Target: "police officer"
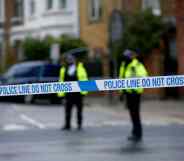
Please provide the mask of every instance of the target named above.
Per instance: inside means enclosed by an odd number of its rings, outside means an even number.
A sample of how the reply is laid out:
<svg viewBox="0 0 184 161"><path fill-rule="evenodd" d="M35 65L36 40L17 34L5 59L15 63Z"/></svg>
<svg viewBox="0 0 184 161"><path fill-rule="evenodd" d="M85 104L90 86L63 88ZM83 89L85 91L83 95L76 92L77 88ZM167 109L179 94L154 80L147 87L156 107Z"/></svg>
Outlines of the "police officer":
<svg viewBox="0 0 184 161"><path fill-rule="evenodd" d="M140 113L140 108L141 94L143 93L143 89L142 88L139 88L135 89L127 89L124 91L126 100L126 105L129 112L132 124L132 132L130 136L129 135L128 140L138 142L136 141L141 141L143 135L142 128ZM136 52L132 51L127 49L123 54L125 59L125 60L122 61L120 68L119 74L119 78L126 78L143 77L147 76L147 72L143 64L138 60L137 56L138 56Z"/></svg>
<svg viewBox="0 0 184 161"><path fill-rule="evenodd" d="M83 96L87 94L87 92L78 92L76 93L58 93L58 96L61 97L65 97L65 123L62 129L63 130L70 130L71 128L71 127L72 107L75 105L77 109L77 120L78 130L81 130L82 128L83 114ZM60 82L71 81L84 81L88 80L88 78L86 70L84 67L83 63L81 61L77 61L75 57L72 55L67 55L66 58L66 64L60 68Z"/></svg>

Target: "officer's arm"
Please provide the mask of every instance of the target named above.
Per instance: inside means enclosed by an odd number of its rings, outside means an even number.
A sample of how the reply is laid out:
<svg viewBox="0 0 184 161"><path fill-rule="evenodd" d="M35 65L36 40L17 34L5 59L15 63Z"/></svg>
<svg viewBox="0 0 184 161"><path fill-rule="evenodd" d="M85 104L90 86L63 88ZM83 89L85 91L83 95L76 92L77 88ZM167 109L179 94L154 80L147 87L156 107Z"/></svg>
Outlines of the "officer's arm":
<svg viewBox="0 0 184 161"><path fill-rule="evenodd" d="M79 81L87 81L88 79L87 71L86 70L83 66L84 65L80 64L79 69L77 73ZM89 92L86 91L81 92L82 95L85 95Z"/></svg>
<svg viewBox="0 0 184 161"><path fill-rule="evenodd" d="M65 67L62 67L60 70L59 78L59 82L64 82L65 71ZM65 93L64 92L60 92L56 94L59 96L57 97L64 97L65 95Z"/></svg>
<svg viewBox="0 0 184 161"><path fill-rule="evenodd" d="M77 72L77 76L79 80L80 81L87 81L88 79L88 75L86 70L82 63L81 62L78 66Z"/></svg>
<svg viewBox="0 0 184 161"><path fill-rule="evenodd" d="M142 77L144 77L148 76L148 72L143 64L140 64L140 65L139 69Z"/></svg>
<svg viewBox="0 0 184 161"><path fill-rule="evenodd" d="M60 69L59 82L64 82L65 70L65 68L63 67Z"/></svg>
<svg viewBox="0 0 184 161"><path fill-rule="evenodd" d="M124 76L124 72L125 68L124 70L125 63L123 62L122 61L119 72L119 77L120 79L124 77L123 74Z"/></svg>
<svg viewBox="0 0 184 161"><path fill-rule="evenodd" d="M86 69L83 67L81 71L81 74L80 78L81 76L80 80L83 81L87 81L88 79L88 75Z"/></svg>

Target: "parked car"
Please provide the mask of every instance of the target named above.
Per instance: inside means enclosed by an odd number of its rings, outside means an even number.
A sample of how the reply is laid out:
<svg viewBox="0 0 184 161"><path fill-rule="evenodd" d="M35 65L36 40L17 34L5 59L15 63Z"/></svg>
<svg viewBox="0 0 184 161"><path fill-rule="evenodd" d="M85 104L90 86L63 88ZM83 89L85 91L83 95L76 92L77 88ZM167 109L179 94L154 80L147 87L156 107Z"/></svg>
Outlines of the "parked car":
<svg viewBox="0 0 184 161"><path fill-rule="evenodd" d="M58 81L60 68L61 66L57 64L52 64L46 61L30 61L28 62L24 62L16 64L9 68L9 70L0 77L0 85L9 85L14 84L12 85L18 84L37 83L56 82ZM26 103L32 103L37 99L47 99L52 103L57 103L62 102L59 100L61 99L57 97L57 94L46 94L42 95L31 95L7 97L1 97L1 100L10 100L22 101Z"/></svg>

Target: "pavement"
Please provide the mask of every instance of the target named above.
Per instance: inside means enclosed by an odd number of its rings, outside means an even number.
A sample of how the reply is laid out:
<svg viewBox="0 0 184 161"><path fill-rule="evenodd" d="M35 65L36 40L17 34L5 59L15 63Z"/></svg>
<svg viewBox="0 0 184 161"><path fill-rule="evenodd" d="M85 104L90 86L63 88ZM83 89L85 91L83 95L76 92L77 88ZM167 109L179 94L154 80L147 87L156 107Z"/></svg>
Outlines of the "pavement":
<svg viewBox="0 0 184 161"><path fill-rule="evenodd" d="M74 128L69 132L65 132L60 130L63 123L63 105L50 105L41 103L30 105L11 103L0 103L0 161L61 161L73 161L74 159L78 161L92 161L96 160L117 161L121 160L128 161L144 161L183 161L184 156L183 152L184 146L184 110L183 105L184 101L179 101L169 100L165 101L155 100L143 100L142 105L142 114L144 129L144 137L143 142L137 144L127 141L127 135L129 134L131 127L128 114L124 104L115 99L110 104L108 98L90 98L85 99L84 124L84 129L81 131L76 130L75 117L73 119L72 123Z"/></svg>
<svg viewBox="0 0 184 161"><path fill-rule="evenodd" d="M141 117L142 115L143 124L148 125L161 125L180 124L184 125L184 100L174 100L170 99L170 100L149 99L142 99L141 106ZM104 112L109 112L112 114L116 115L116 118L119 118L121 122L129 122L129 117L128 112L125 105L125 101L124 99L121 103L116 96L111 102L108 97L100 98L90 97L85 100L85 103L87 107L91 107L97 110L104 108L105 108Z"/></svg>

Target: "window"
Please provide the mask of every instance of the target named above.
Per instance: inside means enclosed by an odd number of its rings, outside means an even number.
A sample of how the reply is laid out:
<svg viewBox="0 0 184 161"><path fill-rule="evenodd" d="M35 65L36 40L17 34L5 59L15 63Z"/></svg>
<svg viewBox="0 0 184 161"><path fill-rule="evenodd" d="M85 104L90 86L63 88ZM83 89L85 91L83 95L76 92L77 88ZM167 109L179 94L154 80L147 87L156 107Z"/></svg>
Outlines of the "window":
<svg viewBox="0 0 184 161"><path fill-rule="evenodd" d="M61 9L62 9L66 8L67 4L67 0L59 0L59 5Z"/></svg>
<svg viewBox="0 0 184 161"><path fill-rule="evenodd" d="M18 18L22 18L23 16L23 0L15 0L14 6L15 4L14 9L15 7L14 13L14 17Z"/></svg>
<svg viewBox="0 0 184 161"><path fill-rule="evenodd" d="M17 78L25 78L34 77L38 77L40 72L40 67L38 66L39 67L34 67L27 69L20 69L15 73L14 77Z"/></svg>
<svg viewBox="0 0 184 161"><path fill-rule="evenodd" d="M30 16L34 15L35 13L35 0L30 0Z"/></svg>
<svg viewBox="0 0 184 161"><path fill-rule="evenodd" d="M43 77L59 77L59 74L61 66L59 65L46 65L44 68Z"/></svg>
<svg viewBox="0 0 184 161"><path fill-rule="evenodd" d="M34 66L29 64L17 64L15 65L9 69L7 73L6 72L5 77L9 78L10 77L19 78L34 77L38 77L40 75L41 67L42 66L36 65L38 66Z"/></svg>
<svg viewBox="0 0 184 161"><path fill-rule="evenodd" d="M4 19L4 0L0 0L0 21L3 21Z"/></svg>
<svg viewBox="0 0 184 161"><path fill-rule="evenodd" d="M151 8L152 9L154 14L156 15L160 15L161 14L160 7L160 0L143 0L143 9Z"/></svg>
<svg viewBox="0 0 184 161"><path fill-rule="evenodd" d="M96 21L100 20L100 19L102 15L102 1L100 0L89 0L89 17L90 21Z"/></svg>
<svg viewBox="0 0 184 161"><path fill-rule="evenodd" d="M47 0L46 9L48 10L53 9L53 5L54 6L53 0Z"/></svg>

